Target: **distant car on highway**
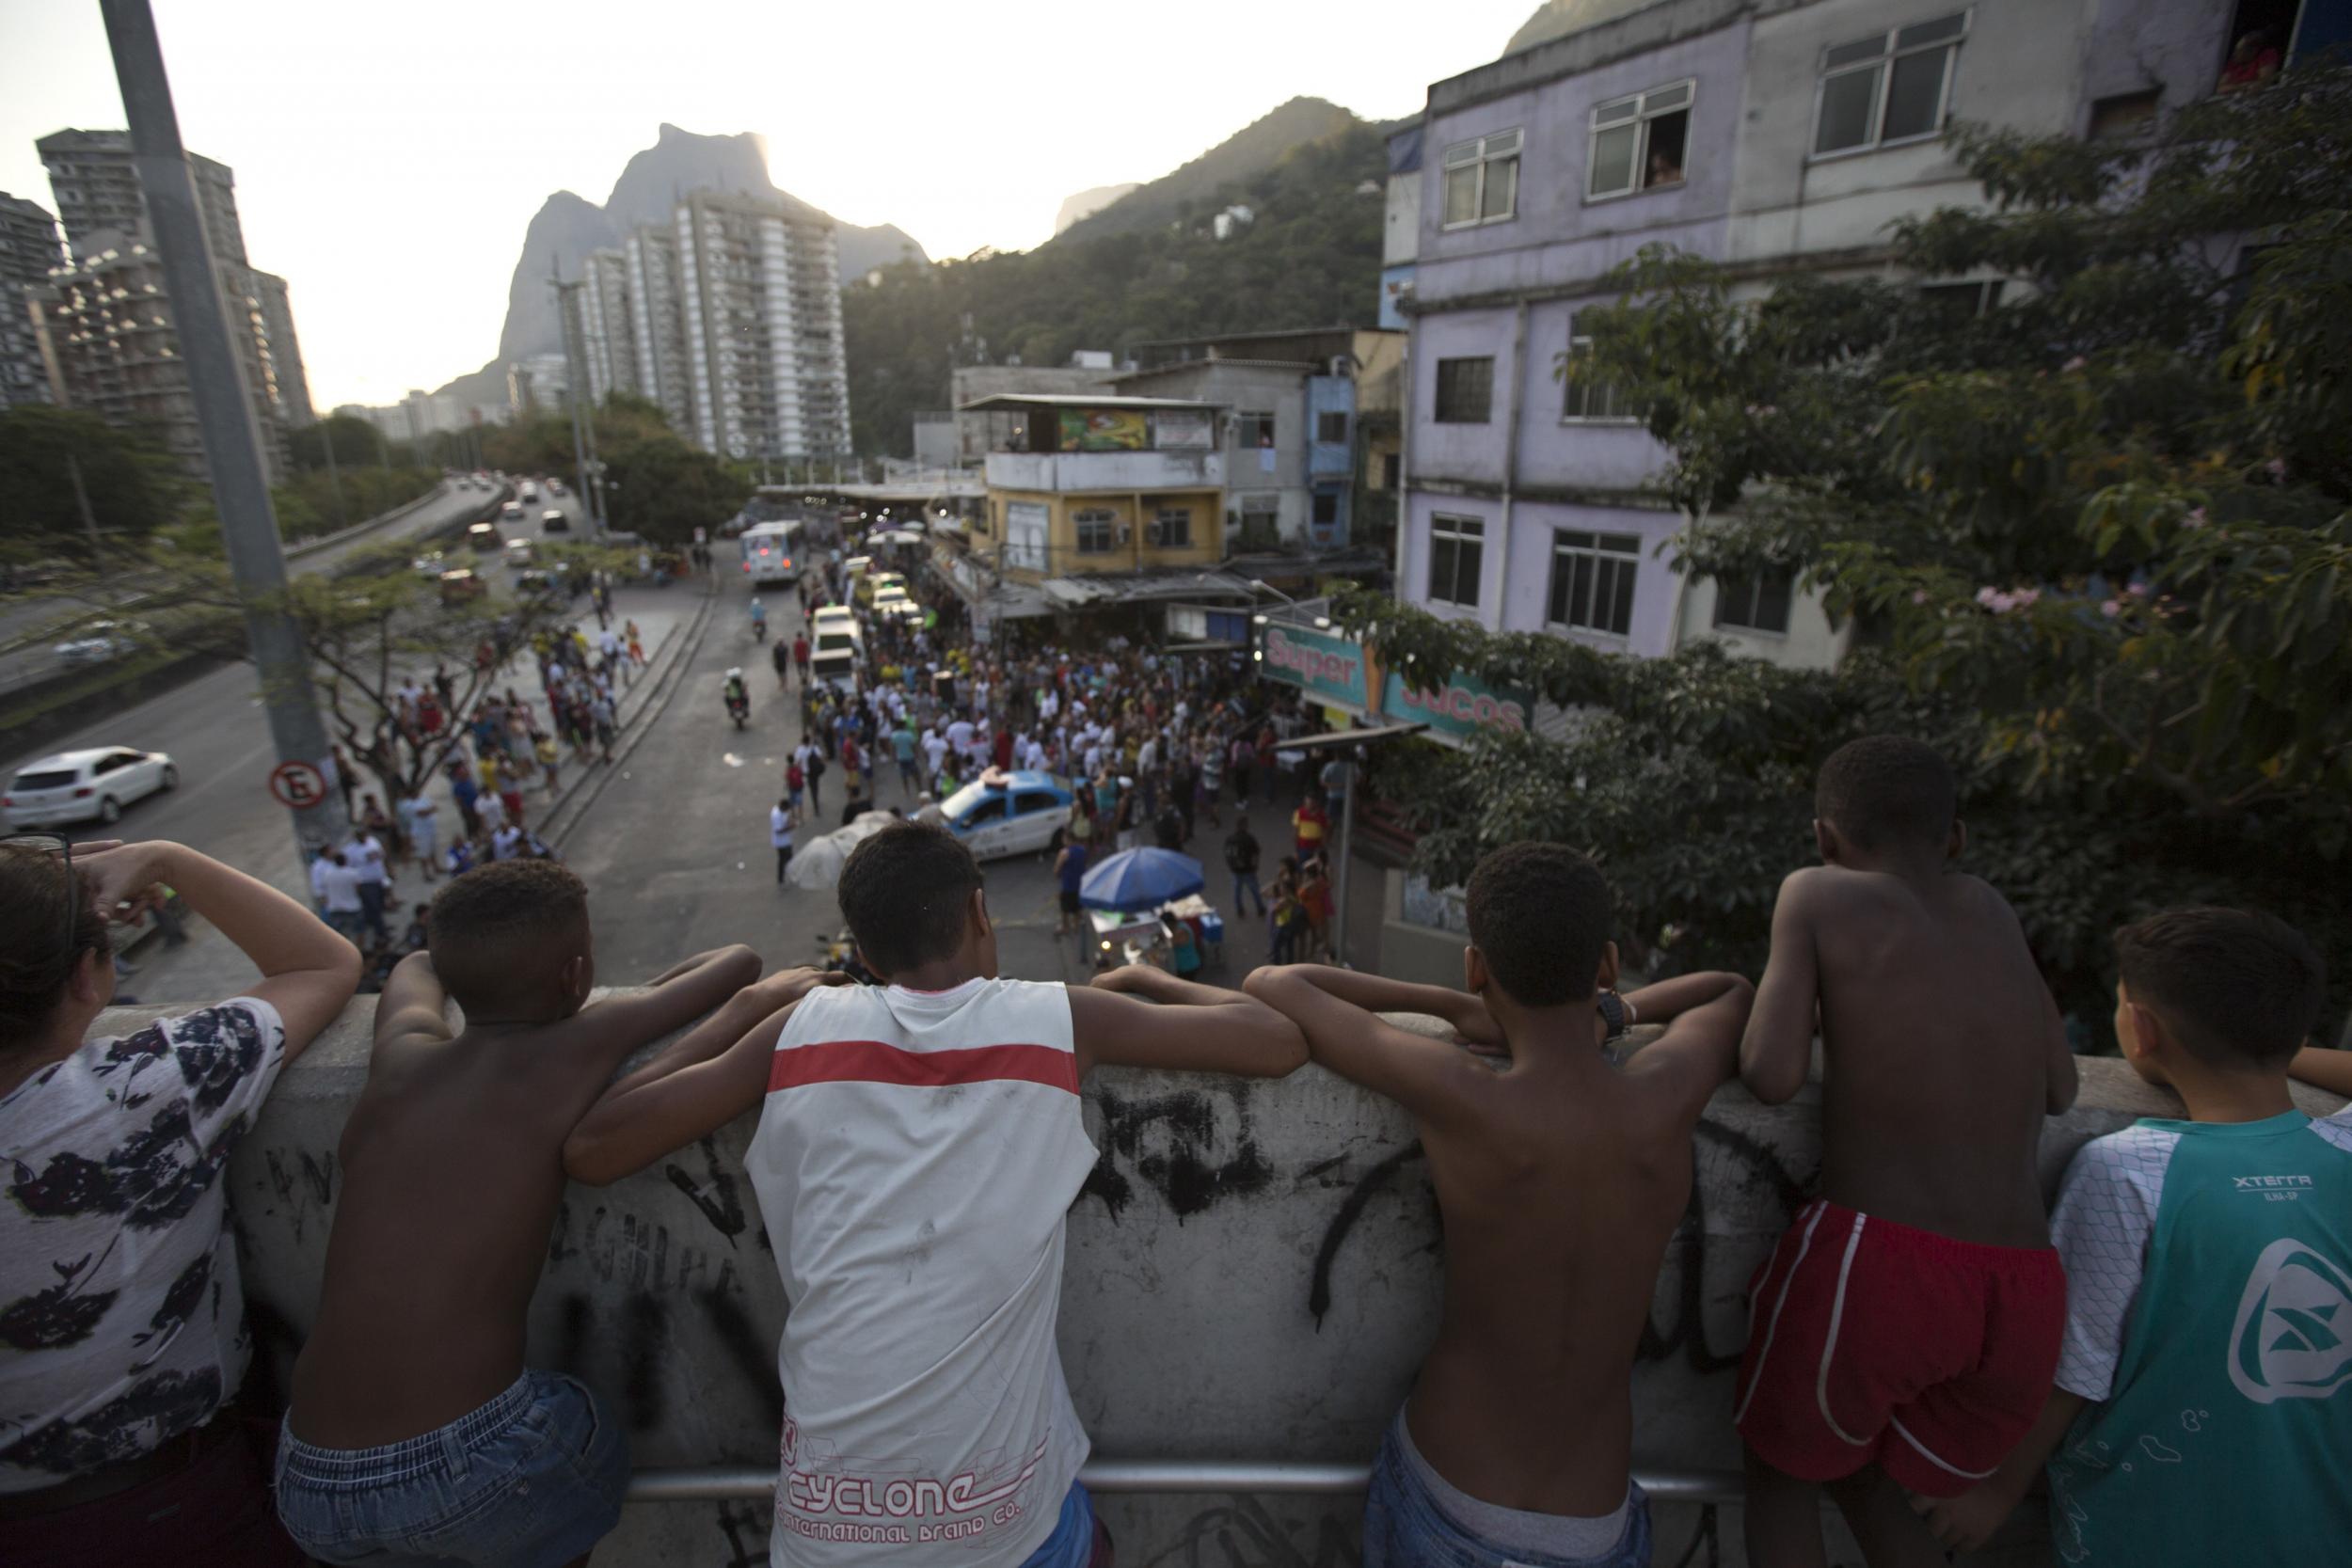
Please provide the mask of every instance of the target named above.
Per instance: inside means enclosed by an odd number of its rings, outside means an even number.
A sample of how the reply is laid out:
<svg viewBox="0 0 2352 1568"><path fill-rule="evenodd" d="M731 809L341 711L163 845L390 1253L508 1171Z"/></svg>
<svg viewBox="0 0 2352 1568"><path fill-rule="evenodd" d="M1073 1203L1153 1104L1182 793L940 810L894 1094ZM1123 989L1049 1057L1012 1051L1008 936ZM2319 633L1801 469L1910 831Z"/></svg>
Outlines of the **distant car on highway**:
<svg viewBox="0 0 2352 1568"><path fill-rule="evenodd" d="M504 503L501 509L501 517L504 522L521 523L525 517L525 509L519 501L511 500Z"/></svg>
<svg viewBox="0 0 2352 1568"><path fill-rule="evenodd" d="M550 478L546 483L547 493L551 497L560 497L566 493L565 488L560 481Z"/></svg>
<svg viewBox="0 0 2352 1568"><path fill-rule="evenodd" d="M505 562L510 568L529 567L534 563L535 556L533 542L527 538L513 538L505 541L503 553Z"/></svg>
<svg viewBox="0 0 2352 1568"><path fill-rule="evenodd" d="M538 498L538 491L534 484L527 482L521 487L519 493L519 499L523 501L535 501Z"/></svg>
<svg viewBox="0 0 2352 1568"><path fill-rule="evenodd" d="M469 547L478 554L497 553L502 546L502 540L498 525L488 522L483 522L470 525L466 535Z"/></svg>
<svg viewBox="0 0 2352 1568"><path fill-rule="evenodd" d="M448 567L444 552L437 550L429 550L416 557L412 563L413 570L420 576L428 579L437 579Z"/></svg>
<svg viewBox="0 0 2352 1568"><path fill-rule="evenodd" d="M442 573L438 584L438 591L443 602L453 604L480 596L486 592L486 586L473 569L458 568Z"/></svg>
<svg viewBox="0 0 2352 1568"><path fill-rule="evenodd" d="M568 532L570 525L567 515L559 509L550 509L542 511L540 522L543 533Z"/></svg>
<svg viewBox="0 0 2352 1568"><path fill-rule="evenodd" d="M948 829L979 860L1044 850L1057 830L1067 826L1074 796L1061 781L1042 771L1022 770L1004 772L991 768L940 803Z"/></svg>
<svg viewBox="0 0 2352 1568"><path fill-rule="evenodd" d="M144 622L119 623L111 620L101 620L87 624L84 636L56 644L54 654L63 663L94 663L103 662L133 651L137 645L131 633L147 629Z"/></svg>
<svg viewBox="0 0 2352 1568"><path fill-rule="evenodd" d="M546 569L533 567L517 573L515 580L517 593L525 596L537 595L552 596L560 591L554 576Z"/></svg>
<svg viewBox="0 0 2352 1568"><path fill-rule="evenodd" d="M56 753L22 768L0 797L0 807L13 830L95 820L108 825L118 820L124 806L151 794L176 788L180 777L168 754L120 747L107 747Z"/></svg>

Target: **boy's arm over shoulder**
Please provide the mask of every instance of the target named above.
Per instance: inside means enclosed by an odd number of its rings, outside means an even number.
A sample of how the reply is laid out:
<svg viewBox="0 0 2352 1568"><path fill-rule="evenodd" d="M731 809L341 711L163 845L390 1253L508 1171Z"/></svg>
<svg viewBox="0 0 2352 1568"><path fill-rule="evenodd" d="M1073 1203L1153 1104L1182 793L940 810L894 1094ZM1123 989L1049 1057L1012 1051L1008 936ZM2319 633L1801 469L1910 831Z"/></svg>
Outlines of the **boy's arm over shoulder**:
<svg viewBox="0 0 2352 1568"><path fill-rule="evenodd" d="M1105 972L1089 985L1067 987L1078 1069L1082 1076L1096 1064L1219 1072L1247 1076L1284 1077L1307 1061L1306 1045L1295 1023L1251 995L1181 979L1152 965L1127 965Z"/></svg>
<svg viewBox="0 0 2352 1568"><path fill-rule="evenodd" d="M625 997L609 997L582 1008L571 1022L582 1059L597 1064L596 1075L599 1081L632 1052L706 1013L759 978L760 959L751 948L739 944L692 956L653 978L644 990Z"/></svg>
<svg viewBox="0 0 2352 1568"><path fill-rule="evenodd" d="M1456 1045L1393 1026L1376 1015L1381 1011L1422 1011L1430 1007L1420 994L1428 989L1323 965L1262 966L1247 978L1244 989L1291 1020L1304 1035L1308 1057L1345 1078L1391 1098L1421 1120L1440 1126L1459 1120L1463 1106L1493 1075Z"/></svg>
<svg viewBox="0 0 2352 1568"><path fill-rule="evenodd" d="M2147 1247L2162 1200L2168 1167L2180 1133L2141 1124L2087 1142L2069 1164L2051 1219L2051 1235L2067 1275L2067 1314L2059 1361L2054 1379L2056 1386L2092 1402L2107 1399L2122 1352L2124 1333L2145 1268Z"/></svg>
<svg viewBox="0 0 2352 1568"><path fill-rule="evenodd" d="M766 1094L775 1045L800 1000L813 988L849 983L846 975L801 968L773 974L740 990L714 1013L641 1068L611 1085L580 1119L564 1144L564 1167L570 1178L595 1186L610 1183L708 1133L761 1103Z"/></svg>
<svg viewBox="0 0 2352 1568"><path fill-rule="evenodd" d="M1748 1022L1756 992L1745 977L1724 972L1685 975L1630 994L1638 1018L1665 1022L1665 1035L1639 1051L1626 1066L1626 1075L1661 1087L1671 1097L1677 1120L1694 1123L1717 1088L1738 1071L1742 1032Z"/></svg>
<svg viewBox="0 0 2352 1568"><path fill-rule="evenodd" d="M1772 918L1769 959L1739 1047L1739 1074L1752 1094L1765 1104L1779 1104L1793 1097L1806 1081L1817 1027L1820 973L1817 933L1838 895L1837 873L1831 867L1813 866L1790 873L1781 884Z"/></svg>

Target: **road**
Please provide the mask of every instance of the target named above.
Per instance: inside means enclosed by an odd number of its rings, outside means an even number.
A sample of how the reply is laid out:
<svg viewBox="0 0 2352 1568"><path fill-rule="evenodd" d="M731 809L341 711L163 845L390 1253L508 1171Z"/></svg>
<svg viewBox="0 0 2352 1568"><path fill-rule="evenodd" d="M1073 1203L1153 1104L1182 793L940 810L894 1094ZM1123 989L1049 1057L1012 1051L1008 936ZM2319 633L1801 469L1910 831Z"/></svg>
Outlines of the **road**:
<svg viewBox="0 0 2352 1568"><path fill-rule="evenodd" d="M488 500L493 493L477 488L447 488L411 514L356 537L289 559L289 569L297 576L329 570L358 551L412 539L449 525L454 518L471 513ZM45 595L25 597L0 604L0 645L41 628L56 617L88 608L74 601ZM53 652L57 637L45 634L26 646L0 656L0 692L69 669ZM139 610L124 610L124 618L137 618Z"/></svg>
<svg viewBox="0 0 2352 1568"><path fill-rule="evenodd" d="M175 839L307 897L307 881L297 865L288 815L269 799L263 784L276 760L255 672L249 665L237 662L85 728L37 754L119 743L170 753L183 781L178 790L131 804L112 834L128 837ZM372 540L410 537L453 515L453 506L421 509L431 515L399 521ZM576 500L527 504L527 525L511 532L539 537L538 514L551 504L563 508L580 528ZM34 755L12 752L0 762L0 776L10 776ZM462 491L453 499L475 507L488 498L483 491ZM98 837L94 823L75 830L77 837ZM485 573L504 576L503 567L485 566Z"/></svg>

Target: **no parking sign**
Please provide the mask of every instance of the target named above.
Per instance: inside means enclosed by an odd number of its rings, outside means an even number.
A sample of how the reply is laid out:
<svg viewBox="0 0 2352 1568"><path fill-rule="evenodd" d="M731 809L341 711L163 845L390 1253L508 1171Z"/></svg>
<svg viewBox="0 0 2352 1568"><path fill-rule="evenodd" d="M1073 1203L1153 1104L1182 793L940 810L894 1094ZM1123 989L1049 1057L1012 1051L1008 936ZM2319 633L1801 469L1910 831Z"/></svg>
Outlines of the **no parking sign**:
<svg viewBox="0 0 2352 1568"><path fill-rule="evenodd" d="M270 772L267 783L270 793L281 805L297 810L314 808L325 798L326 786L323 772L312 764L297 760L281 763Z"/></svg>

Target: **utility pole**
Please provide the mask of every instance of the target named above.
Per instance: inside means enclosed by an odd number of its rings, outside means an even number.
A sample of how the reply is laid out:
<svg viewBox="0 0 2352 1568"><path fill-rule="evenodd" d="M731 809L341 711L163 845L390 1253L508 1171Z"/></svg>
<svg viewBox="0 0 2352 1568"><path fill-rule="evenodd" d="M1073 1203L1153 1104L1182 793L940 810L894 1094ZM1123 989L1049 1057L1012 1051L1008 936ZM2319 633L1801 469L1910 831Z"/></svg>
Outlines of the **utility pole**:
<svg viewBox="0 0 2352 1568"><path fill-rule="evenodd" d="M330 477L330 484L334 495L339 527L347 527L349 522L343 494L341 488L339 467L333 442L333 429L329 420L317 420L314 426L320 436Z"/></svg>
<svg viewBox="0 0 2352 1568"><path fill-rule="evenodd" d="M77 454L68 451L66 457L70 479L81 518L87 535L93 574L103 573L103 564L100 535L93 510L87 496Z"/></svg>
<svg viewBox="0 0 2352 1568"><path fill-rule="evenodd" d="M140 182L167 283L230 569L241 601L277 756L325 769L330 746L314 701L309 655L299 629L282 603L288 577L252 403L242 371L148 0L100 0ZM338 840L346 827L339 793L326 787L315 802L290 812L297 849Z"/></svg>
<svg viewBox="0 0 2352 1568"><path fill-rule="evenodd" d="M575 451L577 490L593 537L601 533L588 452L590 447L581 407L586 366L576 337L575 295L586 285L580 281L564 281L559 260L555 262L552 285L556 289L564 338L567 377L567 395Z"/></svg>

